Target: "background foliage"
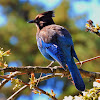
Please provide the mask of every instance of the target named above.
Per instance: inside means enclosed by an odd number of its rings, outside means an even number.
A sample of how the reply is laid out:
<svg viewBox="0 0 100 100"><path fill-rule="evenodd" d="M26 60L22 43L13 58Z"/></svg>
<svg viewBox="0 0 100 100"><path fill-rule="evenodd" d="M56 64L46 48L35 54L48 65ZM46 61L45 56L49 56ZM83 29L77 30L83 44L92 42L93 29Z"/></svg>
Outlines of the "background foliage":
<svg viewBox="0 0 100 100"><path fill-rule="evenodd" d="M31 5L28 0L23 1L25 2L20 2L23 0L0 0L0 6L3 6L3 13L6 15L7 19L7 24L4 24L6 25L0 27L0 47L4 48L4 50L12 49L11 50L11 56L6 58L5 59L9 65L9 66L13 66L17 67L22 65L24 66L28 65L39 66L47 66L50 62L41 55L37 47L36 40L36 28L34 24L28 24L27 21L31 19L34 19L36 15L46 10L44 6L42 4L38 3ZM55 23L63 26L71 33L75 47L75 50L80 60L84 60L98 55L100 54L100 38L93 34L86 32L85 31L85 24L87 19L86 18L87 14L82 14L81 16L77 16L73 18L69 17L70 12L74 17L74 13L71 12L70 8L70 4L69 0L62 0L61 4L54 9L56 18L54 18ZM62 100L65 95L74 95L79 93L79 92L71 82L72 81L66 78L62 78L58 77L60 78L54 78L40 83L39 86L43 89L47 91L51 91L52 88L59 98L59 100ZM100 72L99 64L100 65L100 59L87 63L82 66L82 68L88 71ZM8 98L14 92L12 89L13 84L12 86L10 83L4 87L0 90L0 97L5 96L3 97ZM26 95L27 100L32 98L32 94L34 97L38 96L32 93L31 94L31 90L27 89L20 94L18 98L15 99L20 100L21 96L22 97ZM89 83L89 79L84 79L86 85L86 89L88 89L92 87L92 82ZM29 75L19 76L24 82L28 82L29 80ZM84 27L79 28L83 23L84 23ZM77 26L75 23L79 21L81 19ZM40 75L36 74L37 78L38 77ZM56 63L54 63L54 65L59 65Z"/></svg>

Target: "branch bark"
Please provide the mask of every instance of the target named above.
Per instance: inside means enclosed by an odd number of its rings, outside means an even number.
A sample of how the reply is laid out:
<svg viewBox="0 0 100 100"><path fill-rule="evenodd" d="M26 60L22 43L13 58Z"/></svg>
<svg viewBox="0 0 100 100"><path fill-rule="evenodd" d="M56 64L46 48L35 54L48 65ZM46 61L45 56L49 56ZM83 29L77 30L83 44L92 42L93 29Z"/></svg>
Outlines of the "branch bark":
<svg viewBox="0 0 100 100"><path fill-rule="evenodd" d="M23 73L23 72L26 73L47 73L45 74L50 73L61 73L66 74L63 76L68 76L70 74L69 70L66 71L61 68L58 67L60 66L56 66L56 69L54 66L53 70L49 69L51 68L43 67L38 66L40 67L36 66L38 67L30 66L30 68L25 67L23 68L19 68L11 67L3 69L5 73L6 72L10 72L13 71L11 72L18 71L19 71ZM81 73L82 77L89 77L100 78L100 72L94 72L86 71L82 69L79 69L80 73Z"/></svg>
<svg viewBox="0 0 100 100"><path fill-rule="evenodd" d="M30 73L34 72L32 73L64 73L69 74L69 71L65 71L60 67L62 66L57 66L53 67L53 71L52 72L51 68L38 66L23 66L21 67L13 67L1 68L0 71L9 72L13 72L18 71L23 72ZM83 61L77 62L76 61L76 65L80 65L90 61L95 60L99 58L100 58L100 56L97 56ZM85 72L83 69L82 73L84 71ZM67 67L67 66L66 65L66 67ZM81 71L81 70L80 69L80 71ZM98 74L99 74L99 73L98 72ZM86 75L85 74L85 76L86 76Z"/></svg>
<svg viewBox="0 0 100 100"><path fill-rule="evenodd" d="M16 68L18 67L9 67L0 69L0 71L4 71L4 73L7 72L15 72L8 76L0 76L0 78L4 78L5 79L1 82L3 83L0 83L0 90L4 85L4 84L8 82L10 80L17 75L24 73L22 72L27 73L54 73L52 74L38 78L37 80L36 78L37 82L38 82L46 80L53 77L59 77L57 76L63 77L61 76L66 77L68 77L70 74L69 70L65 71L64 72L63 68L60 67L62 66L56 66L52 68L52 71L51 68L38 66L27 66L25 67L24 66L20 67ZM86 71L82 69L79 69L80 72L83 78L85 77L94 78L94 79L96 78L100 78L100 72L94 72ZM6 100L10 100L14 98L16 98L14 97L18 95L18 94L29 86L31 85L23 82L24 86L21 88ZM42 92L42 93L47 95L54 100L58 100L56 98L47 92L45 92L45 91L41 89L36 86L34 86L34 88ZM100 56L96 56L98 57L95 57L82 61L76 63L76 65L80 65L93 60L100 58Z"/></svg>

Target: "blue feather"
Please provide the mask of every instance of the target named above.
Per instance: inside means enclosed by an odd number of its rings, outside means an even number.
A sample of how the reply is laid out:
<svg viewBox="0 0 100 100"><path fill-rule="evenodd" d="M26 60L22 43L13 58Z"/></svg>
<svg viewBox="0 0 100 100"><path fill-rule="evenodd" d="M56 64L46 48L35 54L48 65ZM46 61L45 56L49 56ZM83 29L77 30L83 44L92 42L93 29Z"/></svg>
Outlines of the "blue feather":
<svg viewBox="0 0 100 100"><path fill-rule="evenodd" d="M73 42L71 36L67 30L62 27L58 25L48 25L50 26L46 26L44 29L48 31L41 30L39 34L37 34L37 44L39 49L43 56L52 61L57 61L64 69L64 70L68 69L66 68L66 64L67 64L73 80L77 89L81 91L84 91L85 87L85 85L78 69L74 61L73 57L75 57L79 62L79 60L75 52ZM54 29L51 28L55 27L54 28ZM45 29L46 28L48 29Z"/></svg>
<svg viewBox="0 0 100 100"><path fill-rule="evenodd" d="M77 89L81 91L84 91L85 87L85 85L79 71L75 63L73 58L72 57L70 61L67 60L67 64L71 75Z"/></svg>

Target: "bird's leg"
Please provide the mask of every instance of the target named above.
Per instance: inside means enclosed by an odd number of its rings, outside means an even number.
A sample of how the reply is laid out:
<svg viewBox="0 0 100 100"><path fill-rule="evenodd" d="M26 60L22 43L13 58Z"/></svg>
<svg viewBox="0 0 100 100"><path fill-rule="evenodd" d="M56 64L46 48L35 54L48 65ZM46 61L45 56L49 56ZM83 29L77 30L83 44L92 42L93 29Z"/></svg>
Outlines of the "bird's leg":
<svg viewBox="0 0 100 100"><path fill-rule="evenodd" d="M81 61L79 61L80 65L80 69L82 69L83 62Z"/></svg>
<svg viewBox="0 0 100 100"><path fill-rule="evenodd" d="M50 66L55 62L53 61L46 67L49 68L50 68L53 73L53 68Z"/></svg>
<svg viewBox="0 0 100 100"><path fill-rule="evenodd" d="M54 62L53 60L47 67L51 67L51 66Z"/></svg>

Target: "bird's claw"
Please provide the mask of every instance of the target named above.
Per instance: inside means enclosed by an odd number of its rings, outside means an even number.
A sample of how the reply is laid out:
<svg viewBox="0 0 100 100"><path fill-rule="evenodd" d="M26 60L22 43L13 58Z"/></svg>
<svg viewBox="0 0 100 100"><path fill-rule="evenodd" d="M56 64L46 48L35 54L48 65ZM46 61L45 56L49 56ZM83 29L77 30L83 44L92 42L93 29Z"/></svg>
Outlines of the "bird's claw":
<svg viewBox="0 0 100 100"><path fill-rule="evenodd" d="M49 68L50 68L53 73L53 68L50 66L55 62L53 61L46 67Z"/></svg>
<svg viewBox="0 0 100 100"><path fill-rule="evenodd" d="M51 67L51 66L54 62L53 60L47 67Z"/></svg>
<svg viewBox="0 0 100 100"><path fill-rule="evenodd" d="M53 73L53 68L51 67L49 67L51 70Z"/></svg>
<svg viewBox="0 0 100 100"><path fill-rule="evenodd" d="M50 69L53 73L53 68L49 66L45 67L47 68L51 68Z"/></svg>
<svg viewBox="0 0 100 100"><path fill-rule="evenodd" d="M82 61L78 62L80 63L80 69L82 69L83 62Z"/></svg>

